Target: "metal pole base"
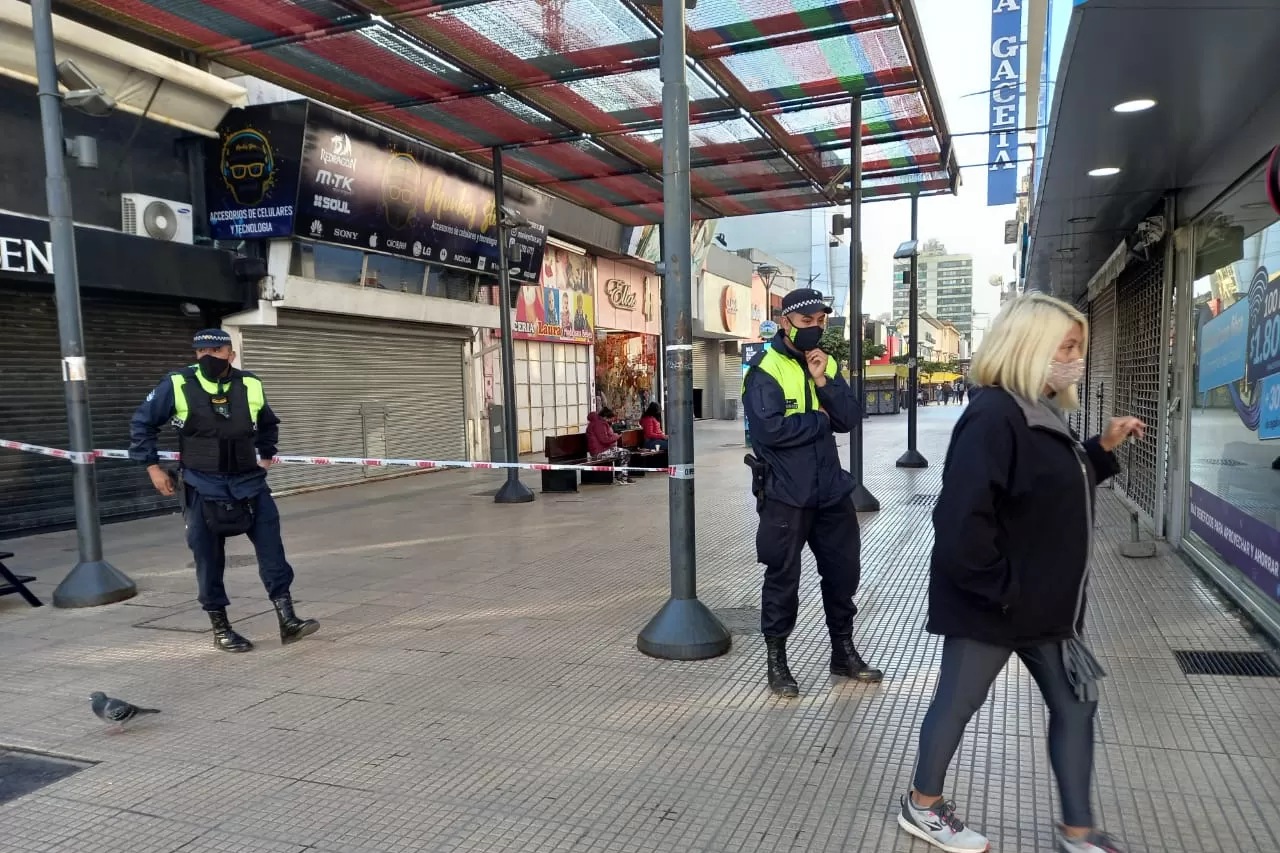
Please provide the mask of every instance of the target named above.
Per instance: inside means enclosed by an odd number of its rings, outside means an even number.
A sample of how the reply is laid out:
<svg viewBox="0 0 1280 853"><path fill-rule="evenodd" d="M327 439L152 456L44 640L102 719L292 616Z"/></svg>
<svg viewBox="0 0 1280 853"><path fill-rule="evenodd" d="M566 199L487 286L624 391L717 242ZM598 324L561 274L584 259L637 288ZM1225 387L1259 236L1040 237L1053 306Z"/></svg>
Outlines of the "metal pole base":
<svg viewBox="0 0 1280 853"><path fill-rule="evenodd" d="M532 502L536 499L534 493L520 481L518 477L507 480L494 496L495 503L503 504Z"/></svg>
<svg viewBox="0 0 1280 853"><path fill-rule="evenodd" d="M911 449L905 452L896 462L896 466L900 468L905 468L920 469L928 467L928 462L918 450Z"/></svg>
<svg viewBox="0 0 1280 853"><path fill-rule="evenodd" d="M878 512L881 507L880 502L866 489L864 485L859 484L851 494L851 498L857 513L870 512Z"/></svg>
<svg viewBox="0 0 1280 853"><path fill-rule="evenodd" d="M126 600L135 596L137 592L136 583L104 560L78 563L53 592L53 605L59 608L78 608L98 606Z"/></svg>
<svg viewBox="0 0 1280 853"><path fill-rule="evenodd" d="M671 598L637 636L637 647L643 653L652 657L668 660L700 660L720 656L731 649L731 634L706 606L697 599L677 599Z"/></svg>

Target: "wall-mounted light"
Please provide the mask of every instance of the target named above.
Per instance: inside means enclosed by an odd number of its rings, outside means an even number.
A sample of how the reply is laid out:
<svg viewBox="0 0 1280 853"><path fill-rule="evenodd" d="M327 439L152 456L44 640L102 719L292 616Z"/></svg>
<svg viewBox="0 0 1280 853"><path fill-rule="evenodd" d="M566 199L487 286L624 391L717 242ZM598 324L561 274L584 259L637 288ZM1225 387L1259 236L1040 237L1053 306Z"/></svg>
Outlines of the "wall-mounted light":
<svg viewBox="0 0 1280 853"><path fill-rule="evenodd" d="M1127 101L1117 104L1112 108L1115 113L1134 113L1146 111L1156 106L1157 102L1155 100L1147 98L1141 98Z"/></svg>
<svg viewBox="0 0 1280 853"><path fill-rule="evenodd" d="M1090 170L1088 176L1097 178L1114 176L1120 173L1121 169L1118 167L1101 167Z"/></svg>

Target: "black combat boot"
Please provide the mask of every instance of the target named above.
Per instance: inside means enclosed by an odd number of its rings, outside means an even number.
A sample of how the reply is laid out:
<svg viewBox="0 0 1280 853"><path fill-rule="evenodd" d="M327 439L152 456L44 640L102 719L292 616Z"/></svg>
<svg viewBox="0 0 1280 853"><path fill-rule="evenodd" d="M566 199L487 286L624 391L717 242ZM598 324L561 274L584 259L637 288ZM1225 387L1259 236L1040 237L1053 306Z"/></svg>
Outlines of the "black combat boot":
<svg viewBox="0 0 1280 853"><path fill-rule="evenodd" d="M246 638L236 632L231 626L225 609L207 611L213 628L213 636L215 648L229 652L246 652L254 648L253 644Z"/></svg>
<svg viewBox="0 0 1280 853"><path fill-rule="evenodd" d="M295 614L291 597L285 596L272 600L278 619L282 644L290 644L317 631L320 627L318 621L311 619L301 619Z"/></svg>
<svg viewBox="0 0 1280 853"><path fill-rule="evenodd" d="M883 677L883 672L868 665L858 652L850 635L832 636L832 651L830 667L830 673L868 683L879 683Z"/></svg>
<svg viewBox="0 0 1280 853"><path fill-rule="evenodd" d="M769 686L773 693L784 698L793 698L799 696L798 685L789 669L786 653L786 637L766 637L767 657L767 674Z"/></svg>

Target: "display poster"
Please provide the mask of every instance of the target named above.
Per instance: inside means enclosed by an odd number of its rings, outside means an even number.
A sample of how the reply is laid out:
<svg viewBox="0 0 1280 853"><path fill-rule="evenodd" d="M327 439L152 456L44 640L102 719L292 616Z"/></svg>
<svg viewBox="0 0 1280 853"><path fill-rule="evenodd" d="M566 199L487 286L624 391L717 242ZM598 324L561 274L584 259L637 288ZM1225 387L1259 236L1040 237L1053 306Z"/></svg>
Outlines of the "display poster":
<svg viewBox="0 0 1280 853"><path fill-rule="evenodd" d="M211 140L207 156L206 196L211 237L220 241L287 237L293 233L304 125L307 111L307 101L294 101L253 106L229 111L219 127L217 140Z"/></svg>
<svg viewBox="0 0 1280 853"><path fill-rule="evenodd" d="M1213 316L1213 306L1206 304L1199 305L1197 390L1201 395L1225 386L1230 394L1232 404L1245 427L1258 433L1260 439L1280 438L1280 344L1280 274L1271 274L1265 266L1258 266L1248 280L1247 289L1235 303Z"/></svg>
<svg viewBox="0 0 1280 853"><path fill-rule="evenodd" d="M750 367L750 362L758 355L770 346L768 342L751 342L741 344L742 375L744 386ZM747 447L751 447L748 419L744 408L743 414L745 441Z"/></svg>
<svg viewBox="0 0 1280 853"><path fill-rule="evenodd" d="M491 176L487 172L406 138L314 104L308 112L303 148L295 230L298 236L411 258L481 273L496 274L499 259L497 216ZM507 182L505 204L529 222L511 229L508 238L508 266L513 282L537 283L547 237L548 198Z"/></svg>
<svg viewBox="0 0 1280 853"><path fill-rule="evenodd" d="M1191 495L1190 528L1234 566L1242 571L1261 589L1276 600L1280 600L1280 531L1236 507L1192 482Z"/></svg>
<svg viewBox="0 0 1280 853"><path fill-rule="evenodd" d="M551 246L544 251L539 284L521 286L513 329L513 337L519 339L580 344L591 344L594 339L594 301L596 264L592 258Z"/></svg>
<svg viewBox="0 0 1280 853"><path fill-rule="evenodd" d="M718 220L702 220L693 223L691 227L691 280L695 281L704 268L708 254L716 233ZM660 227L656 224L632 228L628 241L628 255L655 263L661 261Z"/></svg>

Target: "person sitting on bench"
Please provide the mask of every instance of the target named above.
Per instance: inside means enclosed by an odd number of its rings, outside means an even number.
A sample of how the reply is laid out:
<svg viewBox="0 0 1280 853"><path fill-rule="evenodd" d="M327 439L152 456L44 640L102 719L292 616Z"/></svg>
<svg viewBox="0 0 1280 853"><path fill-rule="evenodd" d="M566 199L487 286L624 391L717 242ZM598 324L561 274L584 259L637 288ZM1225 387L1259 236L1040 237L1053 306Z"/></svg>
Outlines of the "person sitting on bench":
<svg viewBox="0 0 1280 853"><path fill-rule="evenodd" d="M643 444L646 449L651 450L666 451L668 447L668 436L663 432L661 424L661 407L655 402L650 402L640 420L640 424L643 430Z"/></svg>
<svg viewBox="0 0 1280 853"><path fill-rule="evenodd" d="M592 461L612 461L615 468L620 467L629 468L630 452L618 446L620 437L613 429L611 424L615 418L613 410L605 406L598 412L589 413L586 434L588 454ZM628 484L633 482L628 472L615 470L614 479L615 484Z"/></svg>

